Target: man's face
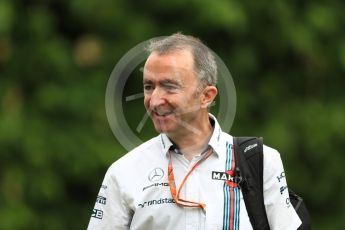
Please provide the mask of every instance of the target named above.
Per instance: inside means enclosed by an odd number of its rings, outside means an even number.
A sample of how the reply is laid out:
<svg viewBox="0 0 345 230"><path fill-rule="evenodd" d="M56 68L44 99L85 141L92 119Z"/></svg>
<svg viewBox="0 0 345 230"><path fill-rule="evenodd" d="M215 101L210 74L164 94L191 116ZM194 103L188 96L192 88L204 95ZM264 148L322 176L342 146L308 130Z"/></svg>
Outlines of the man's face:
<svg viewBox="0 0 345 230"><path fill-rule="evenodd" d="M198 81L194 69L193 59L190 51L183 50L160 55L154 52L149 56L145 64L143 84L144 86L144 104L154 124L156 131L174 135L179 134L184 134L191 131L191 127L196 127L192 124L197 124L200 110L200 94L198 93Z"/></svg>

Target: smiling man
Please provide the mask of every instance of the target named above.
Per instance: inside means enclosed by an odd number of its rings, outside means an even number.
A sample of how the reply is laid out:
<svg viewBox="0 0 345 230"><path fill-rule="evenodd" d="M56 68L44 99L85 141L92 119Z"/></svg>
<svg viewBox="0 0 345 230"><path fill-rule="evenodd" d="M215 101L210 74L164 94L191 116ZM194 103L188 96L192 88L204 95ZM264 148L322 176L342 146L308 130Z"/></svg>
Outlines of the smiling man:
<svg viewBox="0 0 345 230"><path fill-rule="evenodd" d="M159 135L139 146L114 163L107 172L100 190L88 229L133 229L154 230L169 229L173 230L194 229L252 229L240 189L234 181L231 172L236 168L232 136L222 131L215 117L207 111L217 94L217 65L211 51L198 39L180 34L175 34L166 38L151 43L148 49L150 53L144 67L143 85L144 91L144 105L153 122L155 128ZM287 204L288 194L279 190L286 185L285 177L276 180L284 171L279 152L264 145L264 200L269 224L271 229L295 230L301 223L292 206Z"/></svg>
<svg viewBox="0 0 345 230"><path fill-rule="evenodd" d="M206 147L212 133L213 128L210 122L207 108L215 98L217 94L217 88L202 79L198 79L197 71L194 66L194 61L191 49L184 50L160 51L154 51L147 60L144 70L144 104L154 124L156 130L160 133L164 133L178 146L180 150L188 160L201 151ZM213 65L215 65L214 60L210 59Z"/></svg>

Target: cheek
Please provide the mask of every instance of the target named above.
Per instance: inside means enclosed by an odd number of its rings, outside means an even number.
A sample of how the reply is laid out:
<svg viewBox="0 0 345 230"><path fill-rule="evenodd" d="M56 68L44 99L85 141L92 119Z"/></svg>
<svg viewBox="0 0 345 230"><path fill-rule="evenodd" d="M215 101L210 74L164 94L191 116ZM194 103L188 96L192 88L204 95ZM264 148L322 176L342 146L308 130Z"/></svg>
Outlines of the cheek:
<svg viewBox="0 0 345 230"><path fill-rule="evenodd" d="M199 100L194 98L186 98L182 103L182 108L186 114L194 113L198 113L199 112L201 108L201 104Z"/></svg>
<svg viewBox="0 0 345 230"><path fill-rule="evenodd" d="M146 109L149 108L149 104L150 102L149 98L145 97L144 98L144 105Z"/></svg>

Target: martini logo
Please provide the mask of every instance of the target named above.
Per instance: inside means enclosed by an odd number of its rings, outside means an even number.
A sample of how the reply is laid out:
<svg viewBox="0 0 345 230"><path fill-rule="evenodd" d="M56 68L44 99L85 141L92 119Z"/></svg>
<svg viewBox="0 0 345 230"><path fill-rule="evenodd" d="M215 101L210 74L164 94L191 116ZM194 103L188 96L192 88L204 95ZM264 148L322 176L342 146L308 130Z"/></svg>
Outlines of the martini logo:
<svg viewBox="0 0 345 230"><path fill-rule="evenodd" d="M233 187L237 187L236 179L234 171L228 170L230 171L224 172L212 171L212 179L215 180L220 180L225 181L228 186Z"/></svg>

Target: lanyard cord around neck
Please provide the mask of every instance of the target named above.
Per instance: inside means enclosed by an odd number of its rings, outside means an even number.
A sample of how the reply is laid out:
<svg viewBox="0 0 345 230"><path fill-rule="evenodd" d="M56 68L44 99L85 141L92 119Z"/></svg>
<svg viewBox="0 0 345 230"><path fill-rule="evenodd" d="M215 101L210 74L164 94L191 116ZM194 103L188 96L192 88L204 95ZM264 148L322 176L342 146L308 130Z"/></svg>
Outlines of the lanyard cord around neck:
<svg viewBox="0 0 345 230"><path fill-rule="evenodd" d="M210 146L202 156L200 160L196 162L183 179L181 184L177 192L176 189L176 185L173 170L172 162L171 151L169 151L169 156L168 175L169 185L172 196L174 200L177 204L182 206L185 207L201 207L204 211L206 206L205 204L192 201L185 200L180 198L180 193L182 188L189 176L194 170L197 167L204 161L213 153L213 150Z"/></svg>

